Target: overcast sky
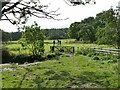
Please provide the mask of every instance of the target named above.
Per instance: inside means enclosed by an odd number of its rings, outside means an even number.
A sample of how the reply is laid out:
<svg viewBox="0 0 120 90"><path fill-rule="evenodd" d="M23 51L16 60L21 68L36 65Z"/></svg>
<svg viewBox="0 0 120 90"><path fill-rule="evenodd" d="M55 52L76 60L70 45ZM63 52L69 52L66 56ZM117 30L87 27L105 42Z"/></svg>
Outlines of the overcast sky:
<svg viewBox="0 0 120 90"><path fill-rule="evenodd" d="M90 17L88 16L93 16L95 17L97 13L99 13L105 10L108 10L112 5L114 9L118 5L118 1L120 1L120 0L96 0L96 4L94 5L87 5L71 6L67 5L64 1L65 0L41 0L42 2L40 3L46 4L50 5L49 6L48 10L55 10L59 8L60 8L58 12L56 13L61 13L61 15L56 18L63 19L68 18L70 19L58 21L56 20L45 19L41 19L34 17L29 18L28 23L26 24L31 25L34 21L38 21L37 22L41 28L64 28L69 27L71 23L75 22L79 22L85 18ZM10 22L6 21L0 21L0 29L3 29L4 31L13 32L18 31L16 26L11 24Z"/></svg>

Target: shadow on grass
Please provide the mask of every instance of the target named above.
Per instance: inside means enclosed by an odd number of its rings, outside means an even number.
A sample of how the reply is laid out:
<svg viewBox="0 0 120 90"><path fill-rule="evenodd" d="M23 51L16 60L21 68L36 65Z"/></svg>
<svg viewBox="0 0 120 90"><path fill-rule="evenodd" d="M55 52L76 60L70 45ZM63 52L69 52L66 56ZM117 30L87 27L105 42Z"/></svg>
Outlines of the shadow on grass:
<svg viewBox="0 0 120 90"><path fill-rule="evenodd" d="M56 73L48 79L51 80L63 80L63 81L69 78L70 76L70 74L68 72L64 71L60 71L60 73Z"/></svg>
<svg viewBox="0 0 120 90"><path fill-rule="evenodd" d="M67 81L70 76L70 74L68 72L64 71L56 72L52 70L50 70L44 73L46 76L47 74L46 78L48 75L48 78L44 79L37 75L36 74L36 78L34 80L35 85L36 84L38 89L43 88L58 88L62 87L62 84L65 85L65 81Z"/></svg>
<svg viewBox="0 0 120 90"><path fill-rule="evenodd" d="M36 79L35 77L34 81L37 86L37 89L39 90L41 88L46 88L42 86L43 79L41 78L37 75L36 74Z"/></svg>
<svg viewBox="0 0 120 90"><path fill-rule="evenodd" d="M21 88L21 86L27 74L27 71L23 76L23 77L18 86L18 88Z"/></svg>
<svg viewBox="0 0 120 90"><path fill-rule="evenodd" d="M79 86L77 87L91 88L97 88L95 87L102 88L108 88L112 87L112 84L116 85L114 83L113 84L111 80L113 80L109 78L112 78L111 74L110 74L106 72L101 72L103 73L88 71L83 71L85 72L81 73L81 75L76 78L73 79L71 84L70 85L70 86L75 85Z"/></svg>
<svg viewBox="0 0 120 90"><path fill-rule="evenodd" d="M21 88L22 85L24 80L25 80L26 77L29 72L31 72L31 69L27 68L24 67L24 68L26 71L19 83L18 86L18 88Z"/></svg>

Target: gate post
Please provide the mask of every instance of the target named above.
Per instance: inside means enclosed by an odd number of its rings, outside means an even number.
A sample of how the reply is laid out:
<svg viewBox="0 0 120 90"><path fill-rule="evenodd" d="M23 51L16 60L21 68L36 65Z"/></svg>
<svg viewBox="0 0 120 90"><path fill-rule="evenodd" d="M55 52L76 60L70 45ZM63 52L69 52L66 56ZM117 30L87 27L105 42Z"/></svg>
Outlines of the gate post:
<svg viewBox="0 0 120 90"><path fill-rule="evenodd" d="M50 51L53 52L54 52L54 48L56 48L54 46L50 46Z"/></svg>
<svg viewBox="0 0 120 90"><path fill-rule="evenodd" d="M73 47L73 55L75 51L75 47Z"/></svg>

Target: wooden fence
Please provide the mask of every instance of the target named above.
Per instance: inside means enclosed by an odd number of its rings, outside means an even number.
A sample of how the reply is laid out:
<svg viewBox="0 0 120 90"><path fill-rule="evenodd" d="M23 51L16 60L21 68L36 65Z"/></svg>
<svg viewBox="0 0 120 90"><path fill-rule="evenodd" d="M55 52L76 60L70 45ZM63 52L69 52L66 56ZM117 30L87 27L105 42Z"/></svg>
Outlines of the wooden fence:
<svg viewBox="0 0 120 90"><path fill-rule="evenodd" d="M69 53L73 53L73 55L75 51L74 46L50 46L50 51L52 52L56 51Z"/></svg>
<svg viewBox="0 0 120 90"><path fill-rule="evenodd" d="M92 50L93 48L95 52L100 53L107 54L120 55L120 49L108 48L101 48L95 47L91 47Z"/></svg>
<svg viewBox="0 0 120 90"><path fill-rule="evenodd" d="M54 52L55 51L64 52L71 53L75 53L73 52L78 51L82 48L81 47L67 46L50 46L50 51ZM110 48L106 48L94 47L90 47L91 50L92 48L95 52L101 54L99 53L104 54L109 54L116 55L120 55L120 49ZM84 46L83 48L85 48Z"/></svg>

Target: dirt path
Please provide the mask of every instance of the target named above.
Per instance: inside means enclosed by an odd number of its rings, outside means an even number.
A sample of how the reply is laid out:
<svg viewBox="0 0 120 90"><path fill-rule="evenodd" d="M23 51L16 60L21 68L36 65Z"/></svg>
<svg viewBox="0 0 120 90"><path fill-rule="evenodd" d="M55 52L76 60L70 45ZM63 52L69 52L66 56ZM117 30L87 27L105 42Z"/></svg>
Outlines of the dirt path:
<svg viewBox="0 0 120 90"><path fill-rule="evenodd" d="M35 65L39 63L43 63L41 62L36 62L32 63L22 64L18 65L18 63L15 64L19 66L26 66ZM4 66L11 65L13 64L5 63L7 64L0 64L0 66Z"/></svg>
<svg viewBox="0 0 120 90"><path fill-rule="evenodd" d="M26 66L35 65L39 63L43 63L41 62L34 62L34 63L22 64L17 66Z"/></svg>

